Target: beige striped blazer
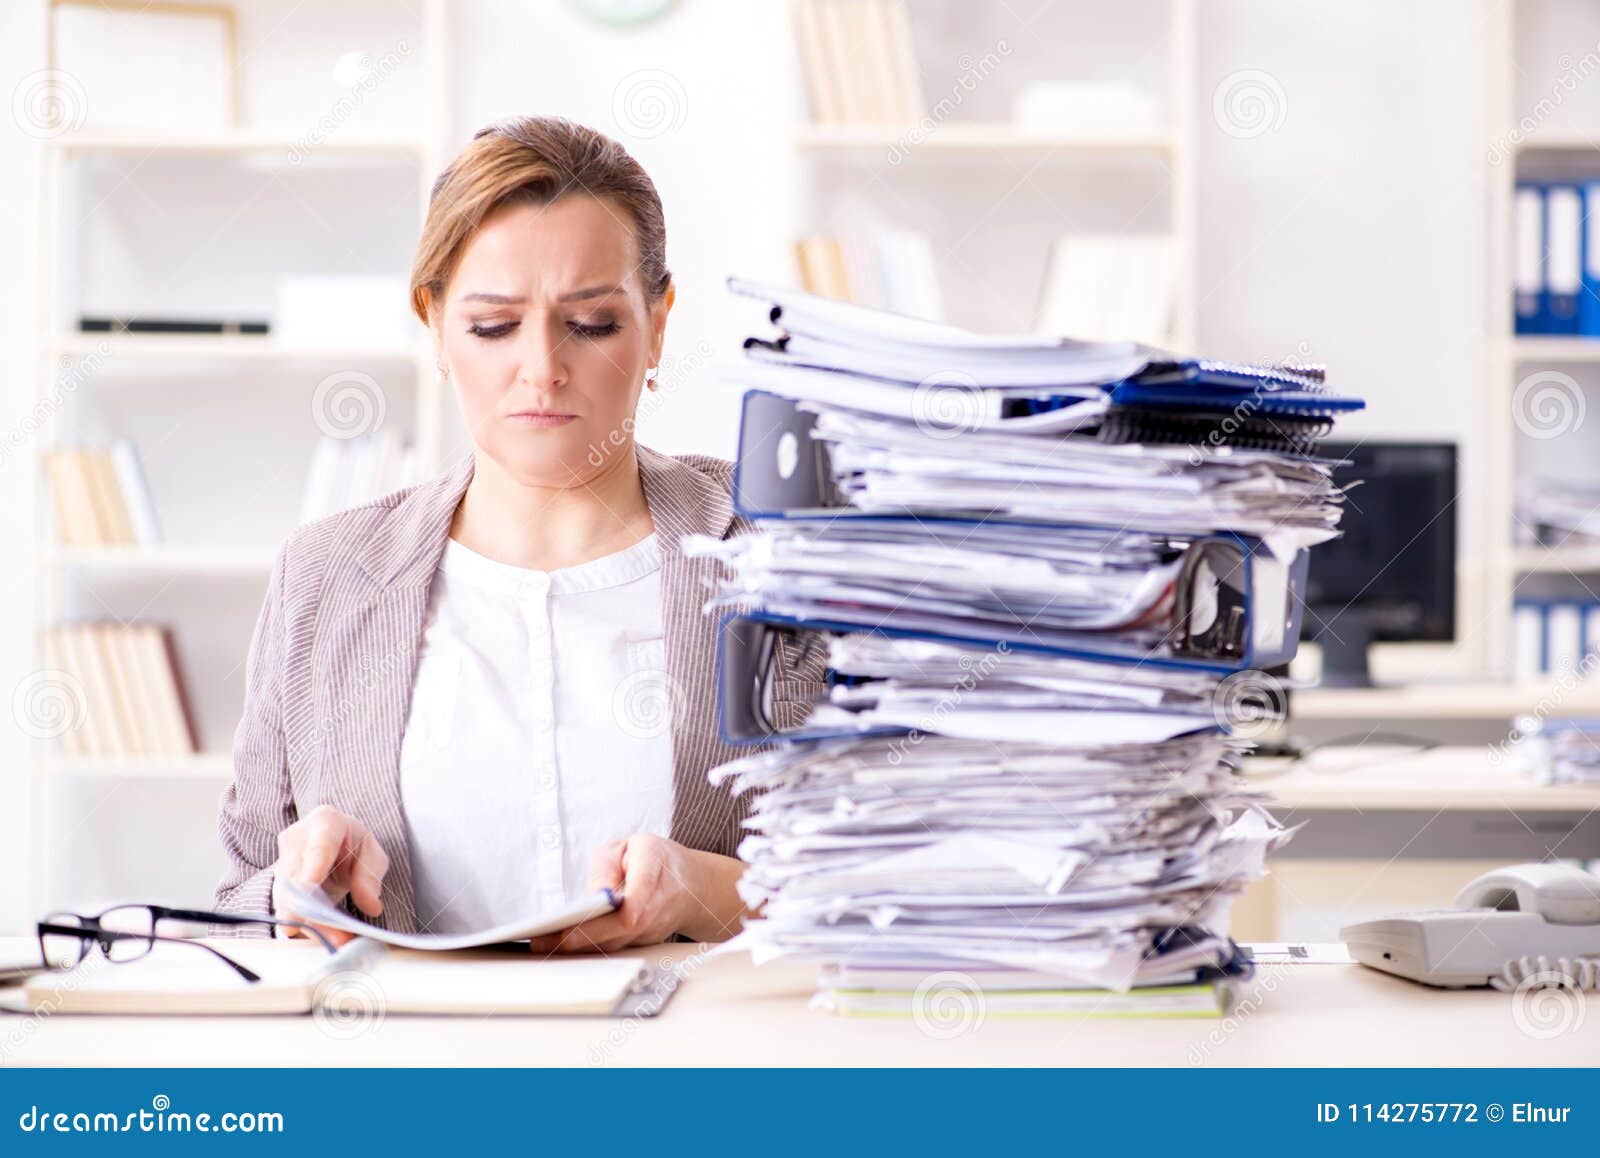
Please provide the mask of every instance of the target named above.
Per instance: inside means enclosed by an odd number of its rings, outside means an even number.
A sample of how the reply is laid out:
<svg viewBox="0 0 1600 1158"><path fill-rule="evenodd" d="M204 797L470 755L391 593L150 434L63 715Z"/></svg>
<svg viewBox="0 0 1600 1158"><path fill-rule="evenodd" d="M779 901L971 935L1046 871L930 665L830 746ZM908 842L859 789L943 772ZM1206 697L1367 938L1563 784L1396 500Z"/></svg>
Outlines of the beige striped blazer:
<svg viewBox="0 0 1600 1158"><path fill-rule="evenodd" d="M308 525L292 535L278 554L248 656L244 713L233 744L234 778L223 794L218 827L230 865L216 893L217 908L233 912L271 913L272 870L280 831L325 802L366 823L390 857L379 924L398 931L415 931L414 893L400 789L399 756L431 584L456 510L474 470L470 454L440 477ZM749 750L729 747L719 739L715 698L716 616L701 611L722 564L682 554L679 538L692 533L729 538L750 528L731 508L731 463L702 455L667 456L639 446L637 453L643 489L663 551L661 590L674 771L673 840L694 848L733 856L750 803L709 786L707 770ZM795 650L779 643L778 723L797 721L821 686L820 657L801 662Z"/></svg>

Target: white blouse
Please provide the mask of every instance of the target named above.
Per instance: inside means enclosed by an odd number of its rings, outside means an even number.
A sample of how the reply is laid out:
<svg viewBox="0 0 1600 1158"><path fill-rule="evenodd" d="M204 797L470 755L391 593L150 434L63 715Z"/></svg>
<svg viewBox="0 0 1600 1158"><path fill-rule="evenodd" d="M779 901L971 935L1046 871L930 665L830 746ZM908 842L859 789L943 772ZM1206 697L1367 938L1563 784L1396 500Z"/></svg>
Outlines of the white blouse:
<svg viewBox="0 0 1600 1158"><path fill-rule="evenodd" d="M669 835L673 799L670 713L660 592L661 549L653 534L621 551L579 565L546 572L500 563L449 539L432 585L401 754L401 782L420 929L434 933L474 931L576 899L586 893L592 856L604 841L641 832Z"/></svg>

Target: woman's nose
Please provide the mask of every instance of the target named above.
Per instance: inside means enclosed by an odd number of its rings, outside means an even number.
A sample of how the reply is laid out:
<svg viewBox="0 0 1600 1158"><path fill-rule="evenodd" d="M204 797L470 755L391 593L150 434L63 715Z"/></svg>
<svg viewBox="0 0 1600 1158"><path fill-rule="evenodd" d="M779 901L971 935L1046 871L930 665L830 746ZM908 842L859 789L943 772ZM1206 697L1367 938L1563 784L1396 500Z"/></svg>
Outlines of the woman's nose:
<svg viewBox="0 0 1600 1158"><path fill-rule="evenodd" d="M545 326L527 325L521 328L525 340L521 343L518 381L539 388L555 389L564 385L567 380L565 335Z"/></svg>

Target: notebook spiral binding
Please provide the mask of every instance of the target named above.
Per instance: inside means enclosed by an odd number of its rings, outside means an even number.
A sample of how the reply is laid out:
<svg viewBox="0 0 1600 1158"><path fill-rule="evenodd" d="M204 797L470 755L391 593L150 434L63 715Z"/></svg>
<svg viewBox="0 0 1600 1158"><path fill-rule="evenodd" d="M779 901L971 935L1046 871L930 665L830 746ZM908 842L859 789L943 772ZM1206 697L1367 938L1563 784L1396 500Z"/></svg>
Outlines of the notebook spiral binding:
<svg viewBox="0 0 1600 1158"><path fill-rule="evenodd" d="M1207 412L1112 407L1103 418L1097 432L1098 441L1110 444L1139 443L1208 443L1212 445L1309 455L1314 454L1320 441L1330 433L1333 423L1327 417L1271 417L1263 415L1237 416Z"/></svg>

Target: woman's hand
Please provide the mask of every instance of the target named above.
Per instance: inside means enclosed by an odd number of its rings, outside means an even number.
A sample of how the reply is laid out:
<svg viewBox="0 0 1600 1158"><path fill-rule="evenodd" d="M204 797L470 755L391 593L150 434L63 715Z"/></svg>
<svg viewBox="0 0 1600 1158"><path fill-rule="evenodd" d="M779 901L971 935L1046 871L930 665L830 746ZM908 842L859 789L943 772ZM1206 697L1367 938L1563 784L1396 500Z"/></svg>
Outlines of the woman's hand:
<svg viewBox="0 0 1600 1158"><path fill-rule="evenodd" d="M594 859L589 882L592 891L608 888L623 895L621 907L565 931L532 939L530 946L534 952L608 952L634 945L658 944L678 932L699 941L721 941L737 932L747 909L735 890L746 864L734 858L693 850L655 835L641 833L602 845Z"/></svg>
<svg viewBox="0 0 1600 1158"><path fill-rule="evenodd" d="M372 917L382 913L381 884L390 860L372 833L360 822L325 803L278 835L278 858L274 866L273 911L281 918L294 919L293 903L280 888L287 880L306 890L321 888L336 905L350 896L361 911ZM339 945L352 940L352 934L318 925L318 929ZM283 936L308 936L303 930L278 927Z"/></svg>

